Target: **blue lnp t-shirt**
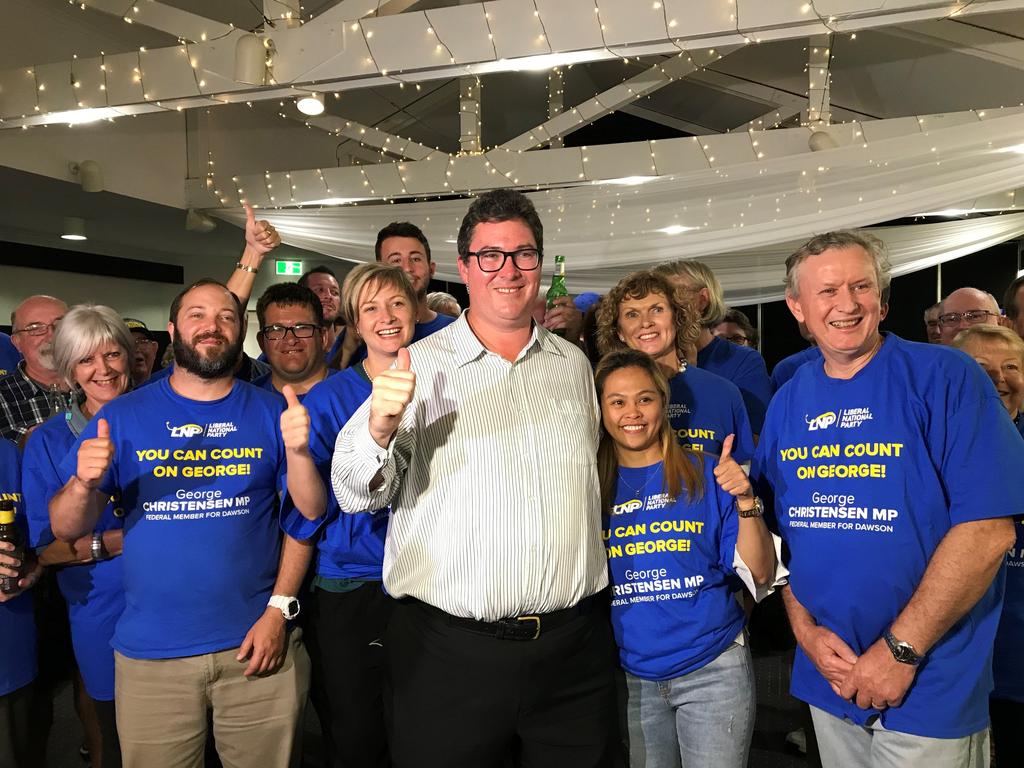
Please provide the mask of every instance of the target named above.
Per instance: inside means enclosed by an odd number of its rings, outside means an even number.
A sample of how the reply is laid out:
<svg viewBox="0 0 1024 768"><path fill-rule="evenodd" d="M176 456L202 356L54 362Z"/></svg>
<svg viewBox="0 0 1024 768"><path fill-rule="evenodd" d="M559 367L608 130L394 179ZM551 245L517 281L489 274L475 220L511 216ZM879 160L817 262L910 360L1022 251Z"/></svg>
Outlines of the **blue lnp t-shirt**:
<svg viewBox="0 0 1024 768"><path fill-rule="evenodd" d="M734 344L716 335L709 344L698 352L697 363L699 367L723 377L740 389L754 434L759 434L762 428L768 403L771 397L771 385L764 360L755 349Z"/></svg>
<svg viewBox="0 0 1024 768"><path fill-rule="evenodd" d="M786 382L788 382L802 365L811 361L820 361L822 357L820 349L816 346L811 346L785 358L774 366L771 376L771 388L773 396Z"/></svg>
<svg viewBox="0 0 1024 768"><path fill-rule="evenodd" d="M343 579L382 580L384 545L389 517L387 509L365 514L346 514L341 512L330 478L331 463L338 434L352 415L370 395L372 387L358 365L347 368L316 386L303 401L311 421L310 452L327 489L328 501L325 517L313 522L293 515L288 516L300 526L286 529L298 538L308 538L314 529L321 529L317 545L316 574L327 579ZM286 510L291 499L286 499Z"/></svg>
<svg viewBox="0 0 1024 768"><path fill-rule="evenodd" d="M688 366L670 380L670 402L667 409L670 423L681 445L717 455L721 453L722 442L730 434L734 434L733 457L740 463L750 461L755 453L750 425L741 395L737 387L720 376L694 366Z"/></svg>
<svg viewBox="0 0 1024 768"><path fill-rule="evenodd" d="M607 549L612 599L611 620L622 667L634 676L650 680L666 680L688 674L710 663L734 642L744 626L744 614L732 590L733 562L738 533L738 516L733 498L716 484L713 471L716 461L690 456L703 476L703 497L689 502L684 491L675 501L664 492L662 462L643 468L620 467L612 513L603 519L603 537Z"/></svg>
<svg viewBox="0 0 1024 768"><path fill-rule="evenodd" d="M285 458L279 430L280 400L236 378L228 395L214 401L197 401L180 396L166 379L121 396L104 406L78 439L94 438L99 417L107 419L115 449L114 460L99 486L104 494L119 494L126 513L123 559L126 606L114 632L113 647L127 657L143 659L175 658L220 651L239 646L248 630L264 612L275 581L280 545L278 494L284 483ZM77 462L77 444L60 468L65 482L74 474Z"/></svg>
<svg viewBox="0 0 1024 768"><path fill-rule="evenodd" d="M37 672L36 634L32 594L31 590L0 604L0 696L4 696L26 686L35 679ZM22 502L19 451L12 442L0 438L0 500L12 500L15 510L15 523L21 527L27 538L27 529Z"/></svg>
<svg viewBox="0 0 1024 768"><path fill-rule="evenodd" d="M263 375L251 382L256 387L273 394L280 398L281 403L286 405L286 401L283 394L276 389L273 383L272 376L272 372ZM305 393L298 394L298 401L303 404L305 399L312 390L322 382L318 382ZM324 380L338 373L338 370L327 368Z"/></svg>
<svg viewBox="0 0 1024 768"><path fill-rule="evenodd" d="M1016 538L1015 545L1008 553L1006 563L1006 582L1003 608L994 644L993 668L994 684L992 698L1007 699L1024 703L1024 663L1021 652L1024 647L1024 518L1016 518L1015 522ZM1020 431L1023 420L1019 415L1014 424Z"/></svg>
<svg viewBox="0 0 1024 768"><path fill-rule="evenodd" d="M0 332L0 376L13 372L22 358L21 354L13 344L10 336L6 333Z"/></svg>
<svg viewBox="0 0 1024 768"><path fill-rule="evenodd" d="M57 573L58 584L67 604L74 652L87 692L92 699L110 702L114 697L114 658L110 640L125 605L122 560L120 556L98 562L63 567ZM51 529L48 506L51 498L63 485L60 479L60 467L77 441L63 413L49 419L34 430L27 442L23 459L22 478L31 545L37 549L45 547L55 540ZM123 510L113 498L105 507L93 529L99 532L123 527L123 520L114 514Z"/></svg>
<svg viewBox="0 0 1024 768"><path fill-rule="evenodd" d="M880 638L913 596L939 543L952 526L971 521L1020 514L1024 508L1024 442L1016 433L990 380L972 359L952 348L908 342L887 333L877 354L849 380L829 378L822 366L804 365L773 399L761 437L752 474L761 490L775 492L770 512L789 549L790 588L816 621L841 637L859 656ZM978 601L929 651L901 705L883 710L863 709L837 695L798 648L790 688L795 698L861 725L876 714L886 729L935 738L961 738L988 725L988 695L992 687L992 647L1003 597L1003 569Z"/></svg>

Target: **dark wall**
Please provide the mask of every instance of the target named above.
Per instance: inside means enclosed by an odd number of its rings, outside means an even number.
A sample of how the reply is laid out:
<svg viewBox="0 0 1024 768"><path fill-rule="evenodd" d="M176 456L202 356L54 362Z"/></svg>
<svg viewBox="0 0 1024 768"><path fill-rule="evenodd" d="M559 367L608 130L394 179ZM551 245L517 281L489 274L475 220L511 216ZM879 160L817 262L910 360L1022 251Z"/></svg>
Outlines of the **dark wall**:
<svg viewBox="0 0 1024 768"><path fill-rule="evenodd" d="M945 296L960 287L971 286L990 292L1001 302L1004 290L1015 278L1019 268L1018 251L1021 246L1017 241L1012 241L945 263L941 265L941 295ZM930 267L913 273L893 278L890 291L889 313L881 327L910 341L926 341L922 312L936 301L940 267ZM770 370L779 360L804 348L806 344L798 333L797 324L783 301L761 304L761 321L762 353ZM758 325L757 305L736 307L745 312L754 324Z"/></svg>

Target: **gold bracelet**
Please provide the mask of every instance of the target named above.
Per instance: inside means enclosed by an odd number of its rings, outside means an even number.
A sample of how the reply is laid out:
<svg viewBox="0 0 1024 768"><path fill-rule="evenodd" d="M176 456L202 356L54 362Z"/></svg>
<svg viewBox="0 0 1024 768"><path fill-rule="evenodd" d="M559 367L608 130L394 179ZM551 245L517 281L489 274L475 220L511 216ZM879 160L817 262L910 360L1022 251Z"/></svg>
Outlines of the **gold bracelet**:
<svg viewBox="0 0 1024 768"><path fill-rule="evenodd" d="M246 265L240 261L236 263L236 269L240 270L254 274L258 273L259 269Z"/></svg>

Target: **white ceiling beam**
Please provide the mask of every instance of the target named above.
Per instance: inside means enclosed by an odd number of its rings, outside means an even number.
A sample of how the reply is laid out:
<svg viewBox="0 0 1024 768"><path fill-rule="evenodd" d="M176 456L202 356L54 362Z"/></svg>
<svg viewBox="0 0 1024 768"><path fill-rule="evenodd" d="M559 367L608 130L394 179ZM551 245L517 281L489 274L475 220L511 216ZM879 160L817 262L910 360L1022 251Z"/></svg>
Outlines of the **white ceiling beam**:
<svg viewBox="0 0 1024 768"><path fill-rule="evenodd" d="M820 123L828 125L831 121L830 95L831 35L819 35L808 38L808 63L807 67L808 83L806 117L801 121L805 124Z"/></svg>
<svg viewBox="0 0 1024 768"><path fill-rule="evenodd" d="M75 0L75 4L82 5L86 8L122 18L126 23L137 24L161 31L181 39L200 42L230 33L233 28L231 24L226 24L153 0L140 0L131 6L123 0Z"/></svg>
<svg viewBox="0 0 1024 768"><path fill-rule="evenodd" d="M301 122L324 131L353 140L404 159L421 160L440 151L409 139L406 139L354 121L331 115L305 118Z"/></svg>
<svg viewBox="0 0 1024 768"><path fill-rule="evenodd" d="M82 59L0 71L0 126L10 128L42 122L66 122L63 112L80 108L148 109L157 100L166 108L188 108L198 99L218 102L249 101L295 94L288 88L316 86L322 90L345 90L402 82L416 82L503 71L547 70L556 65L684 51L871 28L959 15L1024 9L1024 0L977 0L965 6L961 0L898 0L865 11L865 0L819 0L813 4L795 0L733 0L733 4L668 0L644 4L631 0L527 0L498 0L350 21L333 20L328 12L295 29L277 27L271 34L276 50L272 84L262 88L234 82L234 49L239 30L218 39L210 30L225 28L191 14L184 15L192 26L176 31L190 44L104 58L113 68L101 77L100 59ZM155 2L142 2L138 16L151 7L170 14L172 9ZM361 12L373 9L371 0L365 0Z"/></svg>
<svg viewBox="0 0 1024 768"><path fill-rule="evenodd" d="M326 198L352 200L409 198L472 193L496 187L550 188L595 183L640 183L658 176L698 176L706 172L744 174L757 179L759 164L773 162L775 170L791 162L797 167L809 153L810 127L709 135L695 137L521 152L499 148L477 155L451 156L437 152L420 161L389 163L348 168L316 168L286 172L230 176L216 172L212 185L202 178L187 181L188 207L203 208L237 207L242 199L261 206L316 204ZM979 135L986 133L988 121L1024 114L1024 107L1008 108L847 123L824 128L835 140L839 151L870 146L873 141L928 133L938 147L942 128L978 123ZM278 198L275 190L286 189L292 187L289 198ZM826 153L817 152L818 164L822 163Z"/></svg>
<svg viewBox="0 0 1024 768"><path fill-rule="evenodd" d="M725 48L706 51L682 52L670 59L663 61L624 81L551 118L539 125L502 144L501 148L516 151L525 151L549 143L553 139L558 139L667 85L691 74L736 50L739 46L730 46Z"/></svg>
<svg viewBox="0 0 1024 768"><path fill-rule="evenodd" d="M777 127L786 121L802 113L804 104L797 106L781 106L767 112L759 117L729 130L734 133L756 130L769 130Z"/></svg>
<svg viewBox="0 0 1024 768"><path fill-rule="evenodd" d="M459 91L459 101L460 151L465 153L479 152L481 148L481 96L480 92L481 84L479 79L474 77L463 77L458 79Z"/></svg>

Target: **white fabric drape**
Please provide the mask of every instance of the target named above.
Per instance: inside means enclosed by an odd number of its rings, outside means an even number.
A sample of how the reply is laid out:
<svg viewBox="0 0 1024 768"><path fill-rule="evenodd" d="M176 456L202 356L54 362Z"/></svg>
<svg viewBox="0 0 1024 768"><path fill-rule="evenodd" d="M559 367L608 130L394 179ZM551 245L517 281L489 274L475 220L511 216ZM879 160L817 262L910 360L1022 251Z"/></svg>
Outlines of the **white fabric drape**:
<svg viewBox="0 0 1024 768"><path fill-rule="evenodd" d="M545 225L545 252L565 254L571 292L605 291L630 270L681 257L705 260L720 278L729 301L736 305L780 299L784 258L811 233L863 225L946 208L1021 186L1024 181L1024 109L1001 109L996 117L961 113L946 121L929 118L927 131L921 120L908 118L921 128L889 137L879 126L894 120L834 127L849 132L856 143L813 154L783 145L796 135L786 131L757 133L757 148L767 158L651 180L634 186L604 184L530 192ZM431 243L439 279L458 281L454 243L468 200L448 200L432 202L263 211L259 214L274 222L286 243L355 262L372 260L376 232L390 221L409 220L422 227ZM1024 213L909 227L881 228L876 231L890 246L896 275L989 247L1024 233ZM217 214L241 224L244 214L236 210Z"/></svg>

